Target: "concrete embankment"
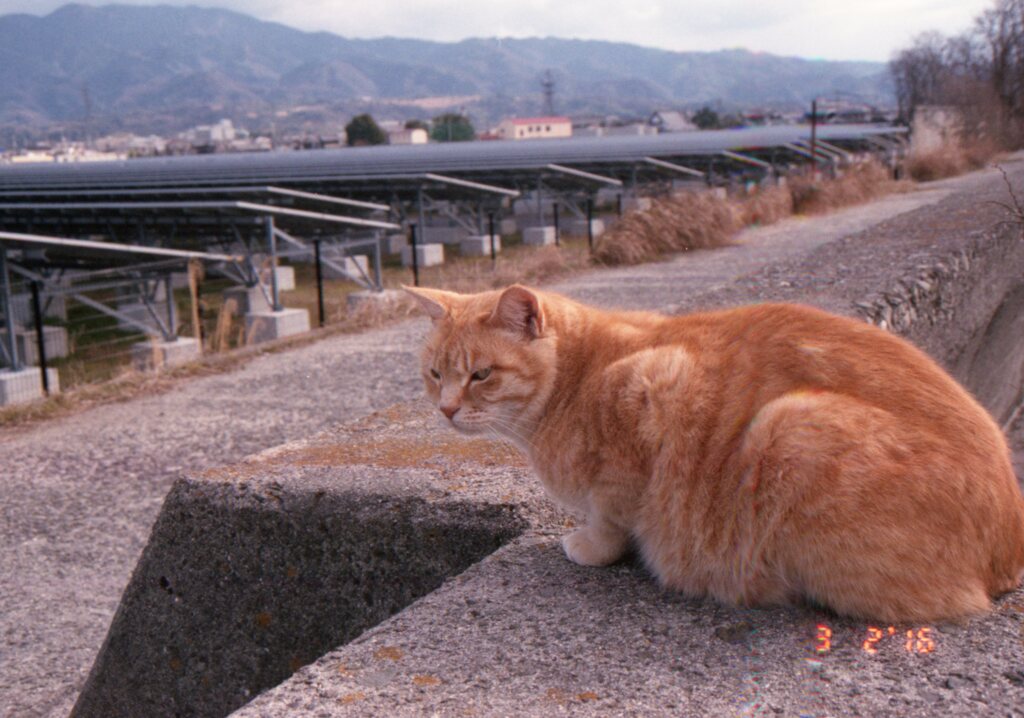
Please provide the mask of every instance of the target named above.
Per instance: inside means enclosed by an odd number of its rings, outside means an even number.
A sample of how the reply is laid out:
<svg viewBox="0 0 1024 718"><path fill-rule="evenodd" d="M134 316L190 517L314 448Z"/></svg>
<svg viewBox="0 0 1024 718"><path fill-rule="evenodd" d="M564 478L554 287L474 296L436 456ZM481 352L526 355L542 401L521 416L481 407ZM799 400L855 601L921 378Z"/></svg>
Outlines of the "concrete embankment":
<svg viewBox="0 0 1024 718"><path fill-rule="evenodd" d="M74 714L78 716L188 715L253 717L323 715L724 715L767 712L783 715L1012 715L1024 702L1024 589L1001 598L992 614L963 624L870 626L809 608L737 609L663 592L636 561L601 570L575 566L563 558L557 539L574 521L549 504L528 469L508 449L445 433L428 406L407 403L346 426L256 456L240 464L182 478L170 493ZM1024 250L1018 227L998 224L999 215L977 209L978 195L948 197L862 232L814 243L726 283L690 292L682 285L667 308L675 311L763 300L803 301L882 324L920 344L974 389L998 416L1010 416L1020 389L1021 349L1016 343Z"/></svg>

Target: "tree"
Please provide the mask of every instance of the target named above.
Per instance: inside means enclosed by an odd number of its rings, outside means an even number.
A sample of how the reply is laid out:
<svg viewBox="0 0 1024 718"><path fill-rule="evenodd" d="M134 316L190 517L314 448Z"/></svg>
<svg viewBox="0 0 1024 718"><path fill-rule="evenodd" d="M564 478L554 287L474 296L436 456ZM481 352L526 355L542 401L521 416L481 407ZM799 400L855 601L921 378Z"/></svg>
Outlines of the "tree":
<svg viewBox="0 0 1024 718"><path fill-rule="evenodd" d="M475 139L476 133L468 118L461 114L447 113L434 118L432 124L431 139L437 142L462 141L467 141Z"/></svg>
<svg viewBox="0 0 1024 718"><path fill-rule="evenodd" d="M708 106L704 106L697 111L693 116L692 121L699 129L717 129L721 127L721 122L718 113Z"/></svg>
<svg viewBox="0 0 1024 718"><path fill-rule="evenodd" d="M362 114L354 117L345 127L348 146L360 146L386 144L388 140L387 135L378 125L370 114Z"/></svg>

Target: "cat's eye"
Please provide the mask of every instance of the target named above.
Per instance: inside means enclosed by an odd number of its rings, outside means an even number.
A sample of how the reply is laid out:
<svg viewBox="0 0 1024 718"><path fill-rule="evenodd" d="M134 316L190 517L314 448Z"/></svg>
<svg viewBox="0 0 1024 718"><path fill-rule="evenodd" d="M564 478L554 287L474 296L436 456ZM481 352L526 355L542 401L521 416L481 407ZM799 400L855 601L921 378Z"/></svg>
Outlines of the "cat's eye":
<svg viewBox="0 0 1024 718"><path fill-rule="evenodd" d="M482 381L486 379L491 373L491 368L486 368L475 371L470 378L474 381Z"/></svg>
<svg viewBox="0 0 1024 718"><path fill-rule="evenodd" d="M435 369L431 369L430 372L431 377L436 380L440 380L441 376L439 372Z"/></svg>

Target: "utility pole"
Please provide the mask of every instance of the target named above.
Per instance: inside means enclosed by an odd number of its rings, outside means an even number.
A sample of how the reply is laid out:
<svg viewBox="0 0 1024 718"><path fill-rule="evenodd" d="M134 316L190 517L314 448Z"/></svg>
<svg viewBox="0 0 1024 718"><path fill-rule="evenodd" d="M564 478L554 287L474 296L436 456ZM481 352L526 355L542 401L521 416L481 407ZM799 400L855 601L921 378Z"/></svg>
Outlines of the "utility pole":
<svg viewBox="0 0 1024 718"><path fill-rule="evenodd" d="M543 114L550 117L554 115L554 97L555 83L551 71L546 70L541 82L543 93Z"/></svg>
<svg viewBox="0 0 1024 718"><path fill-rule="evenodd" d="M817 146L817 99L812 99L811 114L811 132L810 147L811 157L812 179L817 180Z"/></svg>

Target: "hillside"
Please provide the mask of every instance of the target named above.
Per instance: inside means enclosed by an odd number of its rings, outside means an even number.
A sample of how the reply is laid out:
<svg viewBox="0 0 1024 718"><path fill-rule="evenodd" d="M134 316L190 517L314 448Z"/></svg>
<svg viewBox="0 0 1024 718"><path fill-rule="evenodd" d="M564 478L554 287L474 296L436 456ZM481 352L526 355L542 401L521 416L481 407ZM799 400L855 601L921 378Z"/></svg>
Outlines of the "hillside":
<svg viewBox="0 0 1024 718"><path fill-rule="evenodd" d="M307 33L226 10L191 7L86 6L68 5L42 18L21 14L0 16L0 128L59 127L69 130L109 131L120 127L140 132L180 129L195 123L227 116L257 128L270 122L316 123L366 109L398 118L432 115L440 100L427 109L411 100L451 96L483 125L511 112L530 113L540 111L539 77L550 68L556 81L556 112L645 114L656 108L718 103L728 106L804 106L812 96L833 96L837 91L874 103L889 104L892 88L881 63L813 61L733 50L708 53L677 53L618 43L556 39L471 39L453 44L389 38L360 41L326 33Z"/></svg>

